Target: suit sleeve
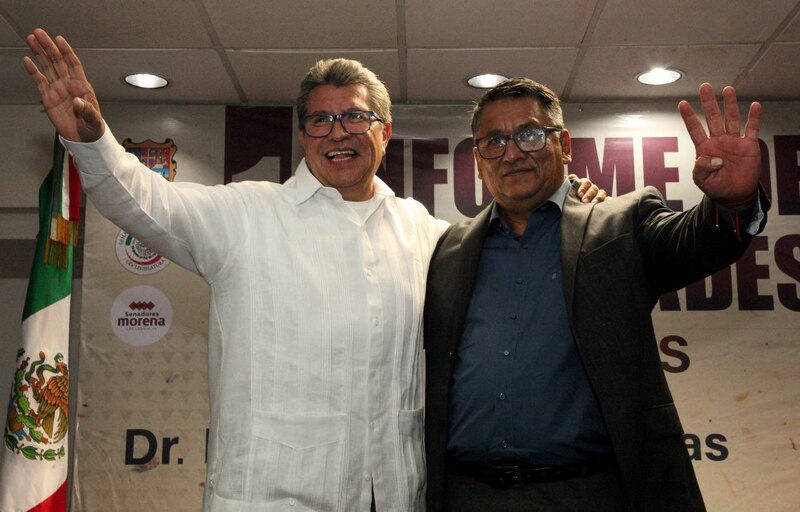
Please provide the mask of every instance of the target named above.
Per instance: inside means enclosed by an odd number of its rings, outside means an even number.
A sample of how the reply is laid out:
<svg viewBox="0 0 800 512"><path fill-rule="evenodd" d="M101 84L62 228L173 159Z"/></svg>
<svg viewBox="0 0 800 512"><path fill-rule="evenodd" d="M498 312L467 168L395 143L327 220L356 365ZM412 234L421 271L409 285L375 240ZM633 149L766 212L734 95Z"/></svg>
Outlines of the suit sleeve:
<svg viewBox="0 0 800 512"><path fill-rule="evenodd" d="M643 253L645 269L653 293L657 294L682 288L691 283L714 273L732 264L744 254L754 236L741 227L736 227L727 219L720 216L716 205L708 197L704 197L699 204L684 212L675 212L669 209L656 189L647 186L637 205L634 222L637 240Z"/></svg>

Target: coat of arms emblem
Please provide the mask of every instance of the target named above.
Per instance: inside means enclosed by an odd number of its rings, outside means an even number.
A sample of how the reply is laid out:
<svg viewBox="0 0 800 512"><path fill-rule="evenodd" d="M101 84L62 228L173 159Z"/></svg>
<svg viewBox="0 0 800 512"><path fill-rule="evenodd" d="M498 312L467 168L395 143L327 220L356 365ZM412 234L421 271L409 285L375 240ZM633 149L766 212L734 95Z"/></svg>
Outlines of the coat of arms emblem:
<svg viewBox="0 0 800 512"><path fill-rule="evenodd" d="M68 429L69 394L69 370L62 354L57 352L50 360L44 352L40 351L37 359L32 360L31 356L25 356L25 350L21 347L17 354L17 365L8 409L5 433L5 444L8 449L31 460L56 460L65 456L64 440Z"/></svg>

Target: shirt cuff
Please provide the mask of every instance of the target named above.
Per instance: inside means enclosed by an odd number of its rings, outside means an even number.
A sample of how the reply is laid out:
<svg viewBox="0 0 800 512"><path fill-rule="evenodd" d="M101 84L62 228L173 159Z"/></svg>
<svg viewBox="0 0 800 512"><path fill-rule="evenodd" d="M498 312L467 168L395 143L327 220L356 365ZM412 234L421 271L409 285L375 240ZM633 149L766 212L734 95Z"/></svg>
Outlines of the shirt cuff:
<svg viewBox="0 0 800 512"><path fill-rule="evenodd" d="M75 159L78 170L81 175L92 175L107 174L116 167L121 153L125 153L125 149L118 143L107 124L103 134L97 141L89 143L75 142L67 140L60 136L59 139L66 150L70 152Z"/></svg>
<svg viewBox="0 0 800 512"><path fill-rule="evenodd" d="M741 210L727 208L718 203L716 205L721 217L730 223L734 223L734 217L738 216L742 225L746 225L745 232L750 235L756 235L761 229L766 216L761 203L760 193L750 206Z"/></svg>

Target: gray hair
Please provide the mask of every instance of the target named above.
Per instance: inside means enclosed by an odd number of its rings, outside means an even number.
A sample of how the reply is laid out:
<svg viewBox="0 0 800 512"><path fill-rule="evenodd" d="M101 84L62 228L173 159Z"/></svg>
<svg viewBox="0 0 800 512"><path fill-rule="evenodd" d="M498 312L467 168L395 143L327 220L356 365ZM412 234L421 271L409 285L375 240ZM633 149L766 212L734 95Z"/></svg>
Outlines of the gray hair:
<svg viewBox="0 0 800 512"><path fill-rule="evenodd" d="M560 101L557 95L546 86L528 78L510 78L505 80L485 93L475 104L471 113L471 126L473 135L477 132L482 114L488 105L499 100L524 98L529 97L538 100L541 104L545 112L557 128L563 128L563 114Z"/></svg>
<svg viewBox="0 0 800 512"><path fill-rule="evenodd" d="M357 84L363 85L367 88L369 108L387 123L392 122L391 111L391 102L388 89L376 74L355 60L338 58L317 61L308 71L301 82L299 93L296 100L297 115L300 122L307 113L309 96L316 87L328 84L338 87Z"/></svg>

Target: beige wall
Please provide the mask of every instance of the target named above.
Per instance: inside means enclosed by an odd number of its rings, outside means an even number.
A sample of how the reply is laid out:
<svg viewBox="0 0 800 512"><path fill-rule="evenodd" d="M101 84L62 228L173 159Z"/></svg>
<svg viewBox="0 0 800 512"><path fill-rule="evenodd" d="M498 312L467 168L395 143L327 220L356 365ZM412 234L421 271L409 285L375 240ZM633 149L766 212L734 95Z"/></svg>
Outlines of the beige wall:
<svg viewBox="0 0 800 512"><path fill-rule="evenodd" d="M0 317L0 329L3 334L0 340L0 398L5 404L12 380L12 369L21 334L20 325L28 274L34 247L33 243L37 230L38 188L51 167L54 132L39 106L0 106L0 189L0 304L3 313ZM117 139L129 137L136 142L149 138L159 142L171 137L179 148L175 156L178 171L176 180L213 184L222 183L224 150L224 106L127 105L119 104L103 105L103 112ZM73 322L74 330L79 322Z"/></svg>

